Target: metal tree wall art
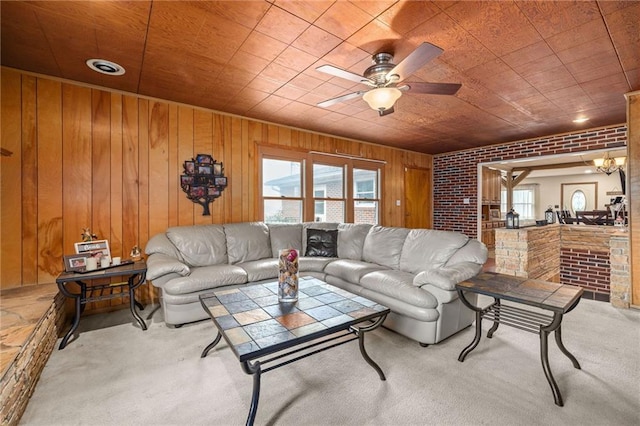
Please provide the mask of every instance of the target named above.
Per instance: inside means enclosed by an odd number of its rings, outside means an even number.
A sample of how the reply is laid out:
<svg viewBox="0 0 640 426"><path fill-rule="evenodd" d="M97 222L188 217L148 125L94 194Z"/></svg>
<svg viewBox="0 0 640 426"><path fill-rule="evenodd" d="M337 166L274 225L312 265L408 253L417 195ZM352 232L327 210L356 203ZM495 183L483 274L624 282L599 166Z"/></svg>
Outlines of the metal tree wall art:
<svg viewBox="0 0 640 426"><path fill-rule="evenodd" d="M203 207L203 216L210 216L209 204L221 195L222 191L227 187L227 179L223 173L223 164L215 161L211 155L199 154L195 158L184 162L184 174L180 176L182 190L187 194L187 198L193 202Z"/></svg>

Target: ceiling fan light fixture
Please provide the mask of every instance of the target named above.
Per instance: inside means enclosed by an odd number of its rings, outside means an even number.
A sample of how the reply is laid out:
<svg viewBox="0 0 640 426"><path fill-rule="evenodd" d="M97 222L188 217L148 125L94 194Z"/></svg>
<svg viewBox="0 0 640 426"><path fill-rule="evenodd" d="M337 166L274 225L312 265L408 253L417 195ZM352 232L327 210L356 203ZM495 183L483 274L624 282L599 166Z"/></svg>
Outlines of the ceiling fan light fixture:
<svg viewBox="0 0 640 426"><path fill-rule="evenodd" d="M401 97L402 93L400 90L394 87L383 87L370 90L363 95L363 98L371 108L377 111L384 111L393 107L396 101Z"/></svg>

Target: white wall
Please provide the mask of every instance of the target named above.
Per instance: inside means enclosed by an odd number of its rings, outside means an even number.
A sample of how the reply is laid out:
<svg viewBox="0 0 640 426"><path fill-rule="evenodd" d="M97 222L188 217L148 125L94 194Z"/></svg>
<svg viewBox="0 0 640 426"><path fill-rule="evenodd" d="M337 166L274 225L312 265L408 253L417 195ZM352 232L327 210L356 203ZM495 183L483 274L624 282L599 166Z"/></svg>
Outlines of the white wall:
<svg viewBox="0 0 640 426"><path fill-rule="evenodd" d="M604 210L606 206L614 196L606 195L606 191L621 191L621 187L619 174L617 172L608 176L602 173L586 173L575 175L569 175L545 177L531 177L523 180L521 184L538 184L538 192L536 202L536 218L540 219L544 219L544 212L550 204L555 210L556 205L561 207L561 183L570 184L590 182L597 182L597 206L587 206L587 210ZM564 199L564 202L568 208L569 201Z"/></svg>

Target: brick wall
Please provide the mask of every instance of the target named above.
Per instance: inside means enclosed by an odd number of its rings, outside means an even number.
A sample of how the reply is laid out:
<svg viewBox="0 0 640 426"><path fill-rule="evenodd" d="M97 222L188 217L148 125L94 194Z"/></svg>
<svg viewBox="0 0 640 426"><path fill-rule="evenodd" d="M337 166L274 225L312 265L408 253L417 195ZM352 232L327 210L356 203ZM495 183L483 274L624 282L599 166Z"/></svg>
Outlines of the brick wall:
<svg viewBox="0 0 640 426"><path fill-rule="evenodd" d="M627 134L625 124L605 127L502 144L433 156L433 169L434 229L458 231L474 237L477 237L477 184L477 163L500 161L602 149L626 146ZM463 198L470 198L470 204L462 204Z"/></svg>
<svg viewBox="0 0 640 426"><path fill-rule="evenodd" d="M609 301L610 287L610 271L609 252L598 249L593 249L561 248L560 277L562 284L568 284L582 287L584 291L583 297L586 298L604 301Z"/></svg>

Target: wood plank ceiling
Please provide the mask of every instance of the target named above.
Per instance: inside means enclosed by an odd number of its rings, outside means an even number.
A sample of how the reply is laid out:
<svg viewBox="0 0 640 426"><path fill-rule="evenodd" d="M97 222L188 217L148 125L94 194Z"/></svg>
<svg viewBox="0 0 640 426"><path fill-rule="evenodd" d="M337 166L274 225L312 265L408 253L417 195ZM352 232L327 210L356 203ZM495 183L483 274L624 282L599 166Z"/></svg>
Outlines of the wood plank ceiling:
<svg viewBox="0 0 640 426"><path fill-rule="evenodd" d="M640 1L492 1L488 2L450 1L274 1L185 2L157 1L5 1L1 2L1 64L14 68L193 105L310 130L433 154L592 127L626 122L624 93L640 89ZM327 63L361 75L371 63L371 55L381 51L394 53L396 64L425 40L440 47L445 51L405 81L462 83L462 87L454 97L406 93L397 101L395 113L380 118L360 97L325 109L315 106L321 101L367 87L319 72L314 68ZM123 76L105 76L89 69L84 62L91 57L114 61L127 69ZM582 115L590 118L585 124L571 122Z"/></svg>

